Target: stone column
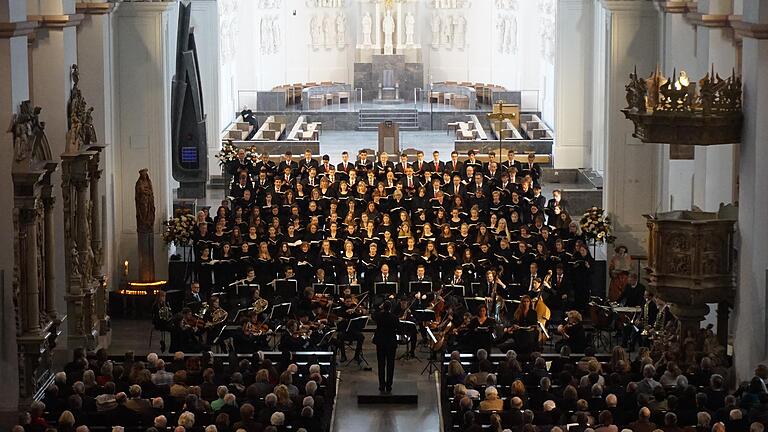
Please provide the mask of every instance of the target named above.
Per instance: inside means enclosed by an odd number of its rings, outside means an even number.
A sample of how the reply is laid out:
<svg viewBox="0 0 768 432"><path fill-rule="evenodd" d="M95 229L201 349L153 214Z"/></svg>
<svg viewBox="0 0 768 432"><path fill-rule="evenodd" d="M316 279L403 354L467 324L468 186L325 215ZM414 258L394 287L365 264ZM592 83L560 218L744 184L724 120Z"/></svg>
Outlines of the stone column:
<svg viewBox="0 0 768 432"><path fill-rule="evenodd" d="M77 62L77 51L76 28L84 16L75 12L75 2L71 0L27 1L29 19L37 20L40 24L40 30L29 44L30 86L30 97L35 105L43 107L45 111L46 131L53 155L61 155L65 150L65 139L68 128L67 107L71 86L70 67ZM54 206L54 234L57 239L64 239L63 202L55 201ZM66 291L64 278L56 278L56 308L63 311L65 307L62 294ZM64 269L65 248L55 248L54 258L55 268ZM60 187L60 176L53 176L54 188Z"/></svg>
<svg viewBox="0 0 768 432"><path fill-rule="evenodd" d="M397 49L396 54L403 54L402 50L404 47L403 17L402 14L402 3L397 2L397 6L396 29L396 41L395 46Z"/></svg>
<svg viewBox="0 0 768 432"><path fill-rule="evenodd" d="M728 76L734 68L738 72L736 49L737 42L729 22L729 17L733 12L733 0L710 0L706 2L698 2L696 12L687 13L689 20L696 26L698 70L700 77L713 68L722 76ZM734 203L735 166L733 145L718 145L716 146L697 146L695 150L695 169L693 189L693 200L695 205L705 211L717 211L720 203Z"/></svg>
<svg viewBox="0 0 768 432"><path fill-rule="evenodd" d="M127 259L134 270L131 279L137 278L138 260L137 233L133 187L140 169L147 167L155 180L154 187L157 220L165 219L171 212L172 193L167 180L171 178L170 127L171 78L173 73L172 55L175 51L176 32L172 30L177 16L174 2L133 2L122 2L115 12L115 32L118 36L115 51L116 93L120 95L120 102L116 107L116 125L115 138L120 157L114 158L114 182L124 186L115 189L115 233L117 237L111 274L120 274L119 266ZM154 249L156 277L163 280L167 275L167 249L162 242L156 241ZM159 237L162 226L156 222L154 232L155 237Z"/></svg>
<svg viewBox="0 0 768 432"><path fill-rule="evenodd" d="M768 106L768 45L768 3L762 0L744 0L742 21L734 24L743 41L742 72L743 76L744 126L740 149L739 172L739 262L739 285L736 298L734 339L735 363L738 380L749 380L756 364L766 359L768 343L767 332L766 283L768 264L768 227L764 224L768 213L768 147L764 141L768 133L768 123L765 118L765 111Z"/></svg>
<svg viewBox="0 0 768 432"><path fill-rule="evenodd" d="M91 205L90 244L91 249L94 255L95 264L91 275L95 278L99 278L102 274L102 270L103 256L101 212L100 205L101 198L99 185L101 177L102 171L99 166L100 162L100 152L103 147L97 146L93 146L90 148L96 152L88 163L88 175L89 183L88 187L89 193L89 200Z"/></svg>
<svg viewBox="0 0 768 432"><path fill-rule="evenodd" d="M3 311L0 315L0 327L5 330L0 333L0 382L6 383L8 388L0 399L0 417L11 419L17 415L19 406L19 391L15 389L20 382L19 353L16 336L17 315L14 307L13 276L14 249L10 245L14 245L14 230L9 228L14 226L14 199L11 174L13 158L13 138L11 134L4 133L14 113L16 113L21 102L29 98L28 36L33 33L37 25L36 21L28 19L26 1L10 0L0 0L0 84L0 117L3 123L3 130L0 134L0 189L0 225L7 228L0 231L0 244L7 246L0 249L0 262L3 263L0 284L0 306Z"/></svg>
<svg viewBox="0 0 768 432"><path fill-rule="evenodd" d="M704 75L699 75L697 60L695 56L696 50L696 27L685 18L685 14L689 11L686 1L667 1L658 4L662 17L662 38L661 69L665 74L670 75L675 71L685 70L693 81ZM660 145L661 153L661 196L660 203L662 211L679 210L690 210L693 203L693 181L695 165L691 157L681 158L671 155L677 152L668 145ZM690 148L691 155L694 149Z"/></svg>
<svg viewBox="0 0 768 432"><path fill-rule="evenodd" d="M21 197L17 200L18 228L18 247L20 275L20 287L22 306L20 310L22 317L22 333L26 335L36 333L40 331L39 291L37 241L37 234L38 211L36 207L34 198Z"/></svg>
<svg viewBox="0 0 768 432"><path fill-rule="evenodd" d="M593 166L588 159L591 144L592 102L591 98L592 84L599 84L592 79L594 65L593 56L593 40L594 22L593 2L589 0L560 0L557 5L555 67L555 118L556 144L554 150L556 168L585 168Z"/></svg>
<svg viewBox="0 0 768 432"><path fill-rule="evenodd" d="M603 40L602 52L596 52L598 58L595 63L605 62L605 70L594 78L594 83L604 83L604 103L594 115L605 118L605 124L600 138L604 143L604 207L612 218L618 243L627 245L633 253L641 253L646 249L647 233L645 220L642 215L652 212L659 207L658 191L659 187L659 146L643 143L632 137L633 127L632 122L626 120L619 109L626 105L624 84L636 66L638 71L654 71L658 55L658 13L651 2L602 0L599 6L598 21L595 28L604 33Z"/></svg>
<svg viewBox="0 0 768 432"><path fill-rule="evenodd" d="M376 54L381 54L382 42L381 44L382 30L382 20L380 4L378 1L375 5L375 28L376 36L374 41L376 50Z"/></svg>
<svg viewBox="0 0 768 432"><path fill-rule="evenodd" d="M54 218L53 211L56 198L52 196L52 187L49 182L43 189L42 194L44 243L43 248L45 283L45 312L50 317L57 316L56 305L56 291L55 286L56 275L54 259L56 248L54 229Z"/></svg>

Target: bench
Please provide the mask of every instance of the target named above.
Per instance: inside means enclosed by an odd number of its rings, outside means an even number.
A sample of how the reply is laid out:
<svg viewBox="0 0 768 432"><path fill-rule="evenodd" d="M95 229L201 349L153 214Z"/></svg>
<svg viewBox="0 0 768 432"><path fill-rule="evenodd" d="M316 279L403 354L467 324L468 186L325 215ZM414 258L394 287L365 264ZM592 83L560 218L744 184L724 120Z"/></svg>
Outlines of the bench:
<svg viewBox="0 0 768 432"><path fill-rule="evenodd" d="M254 141L274 141L279 140L286 128L287 119L283 116L275 115L270 115L267 119L261 126L254 137Z"/></svg>

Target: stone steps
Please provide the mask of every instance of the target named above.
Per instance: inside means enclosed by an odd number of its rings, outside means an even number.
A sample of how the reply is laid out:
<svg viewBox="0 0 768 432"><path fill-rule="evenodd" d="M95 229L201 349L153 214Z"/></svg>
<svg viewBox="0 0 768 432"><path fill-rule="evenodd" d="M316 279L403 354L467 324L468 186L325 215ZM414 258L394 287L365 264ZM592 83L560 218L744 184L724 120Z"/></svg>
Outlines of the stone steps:
<svg viewBox="0 0 768 432"><path fill-rule="evenodd" d="M358 116L359 121L357 130L377 130L380 123L387 121L391 121L398 124L401 130L419 130L418 110L414 109L360 109Z"/></svg>

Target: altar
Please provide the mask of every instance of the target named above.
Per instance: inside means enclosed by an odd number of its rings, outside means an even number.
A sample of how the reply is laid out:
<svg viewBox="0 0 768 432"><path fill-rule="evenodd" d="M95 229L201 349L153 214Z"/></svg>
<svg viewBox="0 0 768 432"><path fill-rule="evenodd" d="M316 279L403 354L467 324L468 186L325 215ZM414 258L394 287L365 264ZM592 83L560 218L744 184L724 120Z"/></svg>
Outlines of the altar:
<svg viewBox="0 0 768 432"><path fill-rule="evenodd" d="M424 67L421 56L421 46L415 42L417 3L411 2L396 2L379 1L363 4L359 42L356 46L353 87L362 89L363 100L371 100L377 104L395 104L414 100L414 89L424 89Z"/></svg>

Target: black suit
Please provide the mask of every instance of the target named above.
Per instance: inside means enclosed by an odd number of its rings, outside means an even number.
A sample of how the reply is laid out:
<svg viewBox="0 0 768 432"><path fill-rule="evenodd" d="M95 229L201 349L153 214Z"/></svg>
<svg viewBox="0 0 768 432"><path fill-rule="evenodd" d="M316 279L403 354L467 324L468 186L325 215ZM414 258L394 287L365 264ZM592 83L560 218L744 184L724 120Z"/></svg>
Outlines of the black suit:
<svg viewBox="0 0 768 432"><path fill-rule="evenodd" d="M376 346L378 368L379 386L380 390L386 389L391 391L393 380L394 368L394 364L397 347L397 333L399 325L399 321L397 317L388 310L382 310L373 315L377 326L373 338L373 342Z"/></svg>

